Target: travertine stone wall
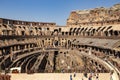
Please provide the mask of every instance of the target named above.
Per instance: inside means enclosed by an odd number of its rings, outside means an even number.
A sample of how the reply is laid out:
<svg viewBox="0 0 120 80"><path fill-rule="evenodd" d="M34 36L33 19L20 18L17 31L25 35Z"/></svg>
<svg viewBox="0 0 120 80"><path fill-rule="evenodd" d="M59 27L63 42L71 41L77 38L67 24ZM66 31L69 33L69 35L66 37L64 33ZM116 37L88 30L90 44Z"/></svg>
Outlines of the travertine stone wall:
<svg viewBox="0 0 120 80"><path fill-rule="evenodd" d="M98 26L109 25L120 24L120 14L119 16L120 12L120 4L117 4L109 8L105 8L103 7L87 10L82 10L72 11L68 19L67 20L67 26L72 26L81 25L85 26L85 25L89 26L88 25L94 26Z"/></svg>

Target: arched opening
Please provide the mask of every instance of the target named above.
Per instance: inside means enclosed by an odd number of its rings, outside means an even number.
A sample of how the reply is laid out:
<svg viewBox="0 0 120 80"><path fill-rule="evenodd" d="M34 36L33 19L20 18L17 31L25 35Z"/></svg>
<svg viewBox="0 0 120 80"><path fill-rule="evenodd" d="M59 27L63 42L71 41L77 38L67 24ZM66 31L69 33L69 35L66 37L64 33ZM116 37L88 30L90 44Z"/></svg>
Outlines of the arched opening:
<svg viewBox="0 0 120 80"><path fill-rule="evenodd" d="M105 36L108 36L108 31L104 31Z"/></svg>
<svg viewBox="0 0 120 80"><path fill-rule="evenodd" d="M99 31L101 27L98 27L96 31Z"/></svg>
<svg viewBox="0 0 120 80"><path fill-rule="evenodd" d="M58 29L55 29L54 31L54 35L58 35Z"/></svg>
<svg viewBox="0 0 120 80"><path fill-rule="evenodd" d="M107 27L104 27L100 30L103 31L105 31L103 30Z"/></svg>
<svg viewBox="0 0 120 80"><path fill-rule="evenodd" d="M39 72L44 72L45 70L45 69L47 62L48 55L46 54L42 60L39 66L39 70L38 68Z"/></svg>
<svg viewBox="0 0 120 80"><path fill-rule="evenodd" d="M77 28L74 28L73 33L75 33Z"/></svg>
<svg viewBox="0 0 120 80"><path fill-rule="evenodd" d="M79 32L80 28L78 28L76 32Z"/></svg>
<svg viewBox="0 0 120 80"><path fill-rule="evenodd" d="M68 35L68 32L65 32L66 35Z"/></svg>
<svg viewBox="0 0 120 80"><path fill-rule="evenodd" d="M69 35L71 35L71 32L69 32Z"/></svg>
<svg viewBox="0 0 120 80"><path fill-rule="evenodd" d="M114 31L114 35L117 36L118 36L119 32L118 34L118 31Z"/></svg>
<svg viewBox="0 0 120 80"><path fill-rule="evenodd" d="M72 29L74 28L70 28L70 32L72 32Z"/></svg>
<svg viewBox="0 0 120 80"><path fill-rule="evenodd" d="M59 28L59 32L61 32L61 28Z"/></svg>
<svg viewBox="0 0 120 80"><path fill-rule="evenodd" d="M40 28L39 26L39 30L43 30Z"/></svg>
<svg viewBox="0 0 120 80"><path fill-rule="evenodd" d="M109 33L112 37L113 34L113 30L110 30Z"/></svg>
<svg viewBox="0 0 120 80"><path fill-rule="evenodd" d="M98 65L96 61L95 63L96 67Z"/></svg>
<svg viewBox="0 0 120 80"><path fill-rule="evenodd" d="M84 28L82 28L80 32L84 30Z"/></svg>
<svg viewBox="0 0 120 80"><path fill-rule="evenodd" d="M110 26L105 30L108 30L112 28L112 26Z"/></svg>
<svg viewBox="0 0 120 80"><path fill-rule="evenodd" d="M21 31L21 35L25 35L25 31Z"/></svg>
<svg viewBox="0 0 120 80"><path fill-rule="evenodd" d="M56 40L54 41L54 45L57 47L59 44L60 43Z"/></svg>
<svg viewBox="0 0 120 80"><path fill-rule="evenodd" d="M62 35L64 35L64 32L62 32Z"/></svg>

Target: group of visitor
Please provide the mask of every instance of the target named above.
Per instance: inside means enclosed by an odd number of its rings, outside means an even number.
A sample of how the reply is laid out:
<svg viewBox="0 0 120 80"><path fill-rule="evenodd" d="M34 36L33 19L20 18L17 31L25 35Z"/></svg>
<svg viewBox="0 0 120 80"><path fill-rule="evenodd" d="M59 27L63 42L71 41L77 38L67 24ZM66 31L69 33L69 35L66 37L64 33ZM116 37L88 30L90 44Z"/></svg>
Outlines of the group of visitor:
<svg viewBox="0 0 120 80"><path fill-rule="evenodd" d="M82 76L81 80L92 80L93 77L94 79L95 80L99 80L99 73L90 73L88 76L88 73L83 73L83 78ZM70 78L70 80L74 80L72 79L76 77L76 73L74 71L73 77L71 73Z"/></svg>
<svg viewBox="0 0 120 80"><path fill-rule="evenodd" d="M93 77L95 80L99 80L99 73L92 73L92 71L89 75L86 73L84 73L84 77L83 77L82 80L84 80L84 78L85 77L86 78L89 80L92 80Z"/></svg>

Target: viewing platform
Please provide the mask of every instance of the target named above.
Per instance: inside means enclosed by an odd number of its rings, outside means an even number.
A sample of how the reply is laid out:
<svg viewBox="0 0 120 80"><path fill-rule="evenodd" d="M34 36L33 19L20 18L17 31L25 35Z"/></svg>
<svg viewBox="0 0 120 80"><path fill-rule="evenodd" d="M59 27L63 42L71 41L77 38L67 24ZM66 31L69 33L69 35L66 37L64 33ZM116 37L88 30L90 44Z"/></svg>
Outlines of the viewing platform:
<svg viewBox="0 0 120 80"><path fill-rule="evenodd" d="M11 76L11 80L70 80L70 75L72 75L72 80L83 80L81 79L85 80L88 80L88 78L84 77L85 76L81 73L76 73L76 77L74 77L74 73L37 73L33 74L10 74ZM110 73L100 73L99 76L99 80L110 80ZM97 77L93 76L92 80L96 80L96 78ZM90 74L89 72L88 77Z"/></svg>

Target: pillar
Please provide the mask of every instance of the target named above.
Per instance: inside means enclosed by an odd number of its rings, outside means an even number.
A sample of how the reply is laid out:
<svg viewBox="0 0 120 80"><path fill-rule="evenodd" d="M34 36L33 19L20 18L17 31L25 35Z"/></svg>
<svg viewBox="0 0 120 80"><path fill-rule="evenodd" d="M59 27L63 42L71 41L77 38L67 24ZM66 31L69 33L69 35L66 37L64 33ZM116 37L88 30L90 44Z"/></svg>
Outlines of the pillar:
<svg viewBox="0 0 120 80"><path fill-rule="evenodd" d="M89 48L89 53L87 54L91 55L92 54L92 50L93 49Z"/></svg>
<svg viewBox="0 0 120 80"><path fill-rule="evenodd" d="M16 46L14 46L14 51L16 51Z"/></svg>
<svg viewBox="0 0 120 80"><path fill-rule="evenodd" d="M27 49L27 45L28 44L24 45L24 49Z"/></svg>
<svg viewBox="0 0 120 80"><path fill-rule="evenodd" d="M20 45L19 46L18 44L17 49L20 50Z"/></svg>

